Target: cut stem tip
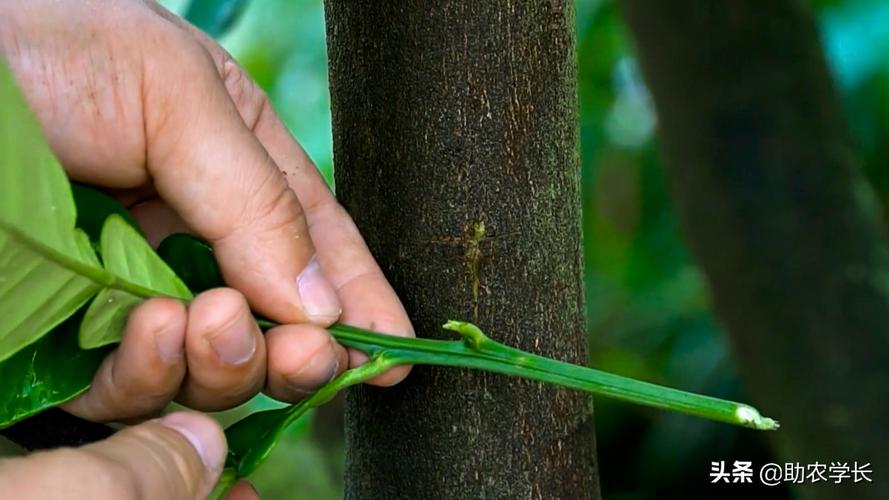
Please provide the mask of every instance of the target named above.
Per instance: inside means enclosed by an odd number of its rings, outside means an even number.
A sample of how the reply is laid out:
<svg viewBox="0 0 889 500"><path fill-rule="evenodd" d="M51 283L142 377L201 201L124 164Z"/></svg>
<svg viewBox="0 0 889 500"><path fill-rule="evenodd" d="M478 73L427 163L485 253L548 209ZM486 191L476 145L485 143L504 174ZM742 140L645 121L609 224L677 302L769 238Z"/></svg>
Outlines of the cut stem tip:
<svg viewBox="0 0 889 500"><path fill-rule="evenodd" d="M761 415L759 411L752 407L744 405L741 405L735 412L736 416L742 425L759 430L777 430L780 426L778 421Z"/></svg>

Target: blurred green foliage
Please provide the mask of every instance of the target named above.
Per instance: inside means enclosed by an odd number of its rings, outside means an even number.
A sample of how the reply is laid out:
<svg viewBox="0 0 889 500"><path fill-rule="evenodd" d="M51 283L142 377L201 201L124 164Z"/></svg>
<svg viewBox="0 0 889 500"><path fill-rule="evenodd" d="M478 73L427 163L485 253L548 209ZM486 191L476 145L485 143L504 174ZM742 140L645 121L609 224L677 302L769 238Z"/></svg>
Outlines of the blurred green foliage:
<svg viewBox="0 0 889 500"><path fill-rule="evenodd" d="M249 0L192 0L183 16L192 24L214 38L224 35L240 17Z"/></svg>
<svg viewBox="0 0 889 500"><path fill-rule="evenodd" d="M593 365L610 371L727 398L748 400L733 368L725 338L710 309L704 280L687 253L667 194L665 173L657 153L657 125L651 102L634 59L630 41L612 0L577 0L577 37L580 89L585 257L590 351ZM684 497L706 497L710 460L772 460L762 434L668 413L597 399L596 416L603 494L606 499L662 499L664 491L681 492ZM323 12L320 0L264 0L251 2L219 40L268 93L279 113L330 182L333 176ZM847 120L869 177L887 208L889 199L889 57L889 3L882 0L810 0L821 27L825 49L841 92ZM336 407L295 430L254 479L264 498L336 498L340 496L343 450ZM789 490L746 487L737 496L755 494L765 498L792 498ZM187 0L162 2L179 14L188 10ZM234 412L243 413L273 403L261 398ZM734 497L723 489L720 497Z"/></svg>

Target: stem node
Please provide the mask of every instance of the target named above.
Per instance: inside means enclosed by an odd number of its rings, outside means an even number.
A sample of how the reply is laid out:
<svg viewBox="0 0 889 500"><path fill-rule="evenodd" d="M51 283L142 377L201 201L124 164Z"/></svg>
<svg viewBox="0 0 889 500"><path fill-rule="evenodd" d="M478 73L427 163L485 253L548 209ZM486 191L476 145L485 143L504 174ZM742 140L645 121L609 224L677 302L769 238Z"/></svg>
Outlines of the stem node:
<svg viewBox="0 0 889 500"><path fill-rule="evenodd" d="M453 320L448 320L441 328L458 333L468 347L476 351L483 351L487 344L492 343L491 339L484 334L477 326L471 323Z"/></svg>

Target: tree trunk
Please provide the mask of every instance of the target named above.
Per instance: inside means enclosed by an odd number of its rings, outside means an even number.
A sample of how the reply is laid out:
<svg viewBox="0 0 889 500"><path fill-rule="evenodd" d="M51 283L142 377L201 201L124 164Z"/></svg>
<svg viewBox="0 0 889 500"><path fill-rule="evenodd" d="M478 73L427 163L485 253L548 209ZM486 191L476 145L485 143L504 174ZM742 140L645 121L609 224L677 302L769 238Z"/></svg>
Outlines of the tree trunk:
<svg viewBox="0 0 889 500"><path fill-rule="evenodd" d="M767 414L779 417L783 427L773 436L785 461L871 464L873 483L809 486L810 498L889 498L889 433L889 385L886 381L886 361L889 356L889 247L872 190L864 181L847 132L810 12L804 1L621 0L656 105L663 148L671 175L671 186L691 249L708 277L716 310L728 329L743 376L755 400Z"/></svg>
<svg viewBox="0 0 889 500"><path fill-rule="evenodd" d="M453 0L441 1L358 2L351 0L326 0L337 191L409 312L419 335L444 339L440 325L449 318L475 321L494 339L528 350L578 363L586 363L579 192L578 127L573 5L569 0L529 2ZM416 367L406 382L392 389L356 388L348 396L346 497L359 499L478 498L597 498L598 491L591 403L583 394L506 377L447 368Z"/></svg>

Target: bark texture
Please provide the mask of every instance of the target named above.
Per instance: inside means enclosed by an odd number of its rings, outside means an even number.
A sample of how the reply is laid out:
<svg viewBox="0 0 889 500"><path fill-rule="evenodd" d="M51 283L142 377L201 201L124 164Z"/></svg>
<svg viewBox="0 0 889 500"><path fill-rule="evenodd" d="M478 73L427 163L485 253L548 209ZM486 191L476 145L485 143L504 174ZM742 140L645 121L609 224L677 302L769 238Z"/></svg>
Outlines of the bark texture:
<svg viewBox="0 0 889 500"><path fill-rule="evenodd" d="M863 178L844 123L811 14L802 0L675 0L621 0L636 43L642 67L656 104L663 148L671 175L671 186L691 249L708 277L717 312L729 330L743 377L760 408L783 423L774 438L785 461L871 463L873 483L815 486L805 491L811 499L889 498L889 384L886 379L889 350L889 246L873 193Z"/></svg>
<svg viewBox="0 0 889 500"><path fill-rule="evenodd" d="M582 278L574 14L570 0L537 2L453 0L439 1L357 2L352 0L326 0L337 190L340 199L353 217L412 318L419 336L444 338L440 325L448 318L476 321L492 338L539 353L581 363L586 361ZM346 497L355 499L480 498L596 498L599 494L590 398L578 393L505 377L452 369L416 367L407 381L392 389L357 388L348 395Z"/></svg>

